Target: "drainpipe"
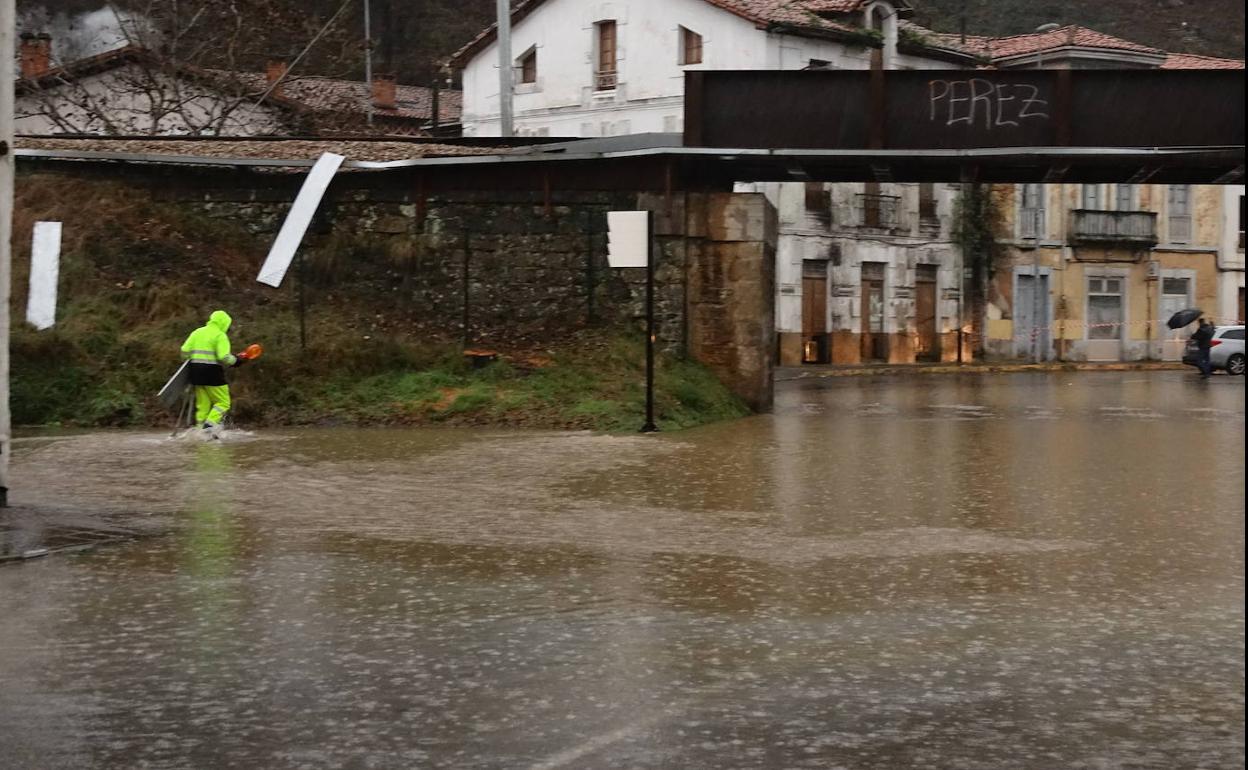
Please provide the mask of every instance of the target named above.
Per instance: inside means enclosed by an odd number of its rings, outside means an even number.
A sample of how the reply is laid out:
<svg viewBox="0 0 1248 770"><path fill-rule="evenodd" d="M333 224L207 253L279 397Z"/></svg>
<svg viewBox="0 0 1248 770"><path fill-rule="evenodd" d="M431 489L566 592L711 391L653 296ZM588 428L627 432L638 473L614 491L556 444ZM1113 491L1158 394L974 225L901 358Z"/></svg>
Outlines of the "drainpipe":
<svg viewBox="0 0 1248 770"><path fill-rule="evenodd" d="M1035 363L1041 363L1043 352L1041 348L1041 322L1046 319L1040 318L1043 306L1041 292L1040 271L1040 247L1037 243L1033 253L1033 355Z"/></svg>

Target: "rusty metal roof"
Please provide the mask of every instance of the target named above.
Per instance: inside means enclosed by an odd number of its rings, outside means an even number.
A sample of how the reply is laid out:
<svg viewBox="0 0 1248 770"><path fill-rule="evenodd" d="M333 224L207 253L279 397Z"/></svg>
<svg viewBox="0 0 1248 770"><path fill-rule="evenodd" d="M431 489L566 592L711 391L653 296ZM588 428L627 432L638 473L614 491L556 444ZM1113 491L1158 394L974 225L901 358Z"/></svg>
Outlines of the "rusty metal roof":
<svg viewBox="0 0 1248 770"><path fill-rule="evenodd" d="M337 140L307 139L255 139L196 138L176 139L89 137L78 138L22 136L15 139L17 151L46 151L68 155L76 153L115 154L130 156L148 156L154 159L180 157L216 159L257 159L283 161L295 160L313 162L323 153L330 152L343 155L355 161L380 162L425 158L489 155L507 152L508 148L419 141L341 139Z"/></svg>

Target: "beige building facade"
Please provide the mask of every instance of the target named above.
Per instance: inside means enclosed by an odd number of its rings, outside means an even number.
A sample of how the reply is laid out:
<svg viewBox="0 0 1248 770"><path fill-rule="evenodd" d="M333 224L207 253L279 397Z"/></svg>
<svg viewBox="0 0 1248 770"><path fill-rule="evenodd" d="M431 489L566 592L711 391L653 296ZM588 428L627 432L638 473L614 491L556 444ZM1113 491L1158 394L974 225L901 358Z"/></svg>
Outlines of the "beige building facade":
<svg viewBox="0 0 1248 770"><path fill-rule="evenodd" d="M1169 330L1165 321L1178 310L1197 306L1218 323L1237 323L1241 311L1226 299L1236 295L1227 290L1228 282L1243 281L1241 249L1237 273L1227 252L1227 221L1235 212L1227 212L1227 189L1216 186L1107 184L1027 185L998 186L993 193L1002 233L987 294L983 349L989 358L1105 362L1179 359L1191 329Z"/></svg>

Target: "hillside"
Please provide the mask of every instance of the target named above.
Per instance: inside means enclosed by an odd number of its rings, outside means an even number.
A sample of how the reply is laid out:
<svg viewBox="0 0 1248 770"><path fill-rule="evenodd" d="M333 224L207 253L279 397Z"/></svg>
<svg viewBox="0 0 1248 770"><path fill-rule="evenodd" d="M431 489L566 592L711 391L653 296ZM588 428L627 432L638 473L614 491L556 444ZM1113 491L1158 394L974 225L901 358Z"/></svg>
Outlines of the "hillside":
<svg viewBox="0 0 1248 770"><path fill-rule="evenodd" d="M919 23L941 31L958 32L964 12L968 33L999 35L1026 33L1045 23L1078 24L1168 50L1238 58L1244 57L1245 0L940 0L911 0ZM494 0L370 0L377 69L395 71L404 83L427 83L439 76L439 63L494 21ZM298 50L341 5L340 0L244 0L237 5L247 17L281 19L285 22L254 26L238 50L238 65L259 68L273 52ZM78 37L80 50L94 30L107 37L114 16L103 0L26 0L18 5L22 22L61 37ZM311 72L360 78L363 74L362 10L352 7L308 59ZM113 5L141 13L153 7L145 1L123 0Z"/></svg>
<svg viewBox="0 0 1248 770"><path fill-rule="evenodd" d="M1100 0L1093 2L1078 0L913 0L917 22L940 31L959 32L961 15L965 11L967 31L974 34L1007 35L1026 33L1045 23L1077 24L1165 50L1235 58L1244 58L1245 0Z"/></svg>

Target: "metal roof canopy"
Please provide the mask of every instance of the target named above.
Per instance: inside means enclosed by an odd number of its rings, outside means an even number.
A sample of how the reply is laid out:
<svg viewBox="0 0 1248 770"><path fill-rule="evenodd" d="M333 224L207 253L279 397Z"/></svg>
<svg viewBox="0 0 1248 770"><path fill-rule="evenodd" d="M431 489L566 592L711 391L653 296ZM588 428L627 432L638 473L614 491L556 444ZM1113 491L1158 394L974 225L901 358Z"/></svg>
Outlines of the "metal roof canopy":
<svg viewBox="0 0 1248 770"><path fill-rule="evenodd" d="M508 155L462 156L391 161L347 161L342 167L370 173L347 174L351 184L385 185L390 172L421 177L432 189L457 190L487 189L568 190L672 190L731 189L734 183L751 181L908 182L1074 182L1233 184L1243 183L1244 147L1190 148L995 148L964 150L788 150L679 147L676 135L649 135L551 144ZM311 168L313 160L181 156L90 151L18 149L14 152L22 162L170 167L269 170Z"/></svg>

